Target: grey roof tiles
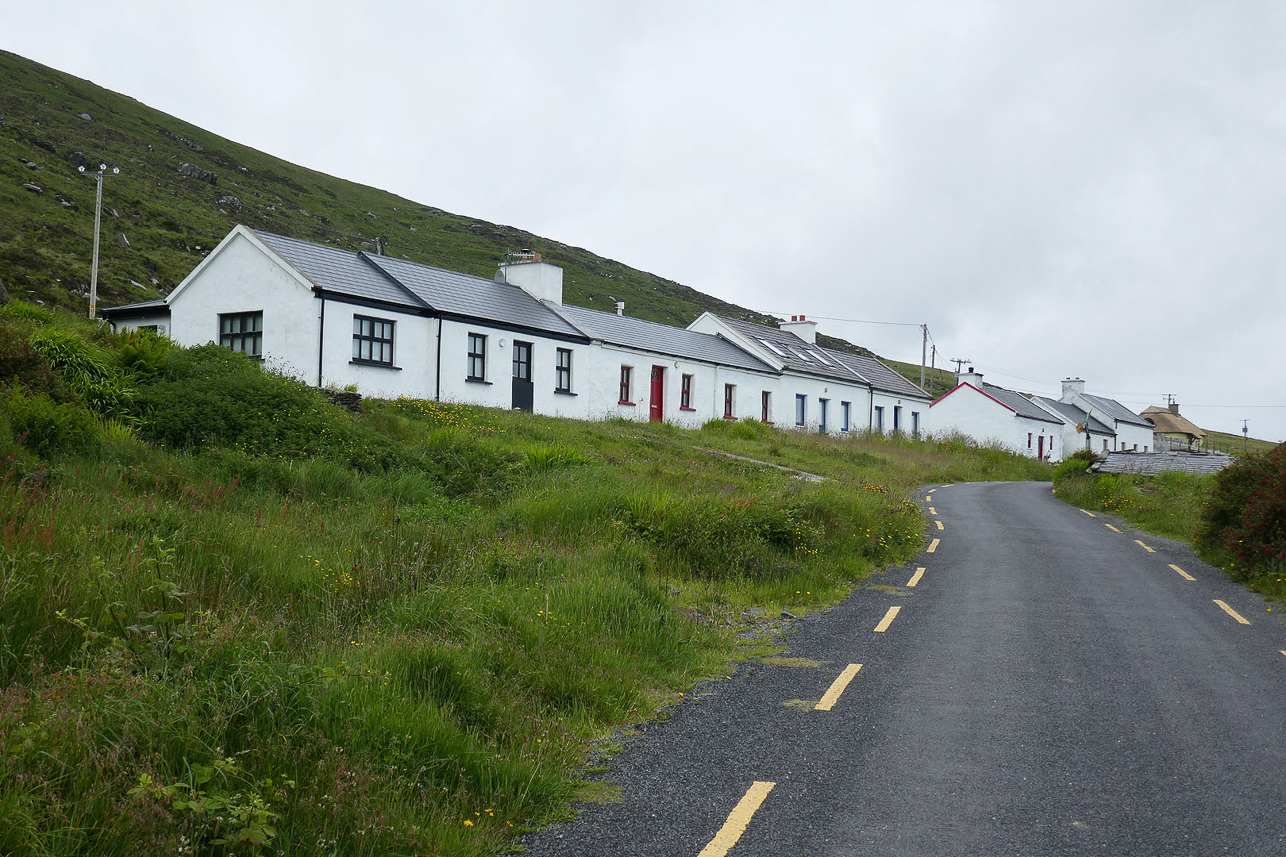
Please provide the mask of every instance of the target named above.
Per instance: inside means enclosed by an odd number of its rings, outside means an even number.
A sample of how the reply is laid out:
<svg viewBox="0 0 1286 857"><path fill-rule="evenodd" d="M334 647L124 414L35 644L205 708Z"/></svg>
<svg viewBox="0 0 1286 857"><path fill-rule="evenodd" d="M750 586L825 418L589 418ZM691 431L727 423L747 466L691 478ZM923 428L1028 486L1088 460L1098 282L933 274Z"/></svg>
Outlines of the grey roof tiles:
<svg viewBox="0 0 1286 857"><path fill-rule="evenodd" d="M255 235L314 284L328 292L420 310L428 309L427 304L369 262L366 255L264 232L256 231Z"/></svg>
<svg viewBox="0 0 1286 857"><path fill-rule="evenodd" d="M571 305L560 305L557 311L590 337L607 343L715 364L755 371L776 374L773 368L724 338L709 334L659 323Z"/></svg>
<svg viewBox="0 0 1286 857"><path fill-rule="evenodd" d="M1085 418L1086 412L1074 405L1045 397L1033 396L1033 400L1037 400L1046 407L1052 409L1063 417L1065 421L1071 424L1078 424ZM1088 427L1091 433L1096 434L1115 435L1114 428L1106 424L1091 413Z"/></svg>
<svg viewBox="0 0 1286 857"><path fill-rule="evenodd" d="M873 389L902 396L927 399L929 394L876 359L828 349L821 349L827 354L867 381Z"/></svg>
<svg viewBox="0 0 1286 857"><path fill-rule="evenodd" d="M1148 428L1152 428L1152 424L1114 400L1104 397L1087 394L1083 397L1103 413L1117 421Z"/></svg>

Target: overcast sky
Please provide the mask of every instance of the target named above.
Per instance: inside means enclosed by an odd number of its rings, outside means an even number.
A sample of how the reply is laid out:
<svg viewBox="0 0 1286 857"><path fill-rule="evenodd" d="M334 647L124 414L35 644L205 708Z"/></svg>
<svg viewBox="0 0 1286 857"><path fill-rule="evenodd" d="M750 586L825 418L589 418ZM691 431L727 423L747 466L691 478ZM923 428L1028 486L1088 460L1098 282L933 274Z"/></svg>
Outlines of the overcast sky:
<svg viewBox="0 0 1286 857"><path fill-rule="evenodd" d="M436 2L106 2L0 0L1 47L115 90L218 134L297 163L464 215L511 225L615 259L759 311L816 316L820 328L899 360L920 361L919 329L846 320L927 324L940 359L967 358L994 384L1056 396L1061 378L1074 375L1137 411L1172 394L1197 424L1279 441L1286 432L1286 3L923 0L911 2Z"/></svg>

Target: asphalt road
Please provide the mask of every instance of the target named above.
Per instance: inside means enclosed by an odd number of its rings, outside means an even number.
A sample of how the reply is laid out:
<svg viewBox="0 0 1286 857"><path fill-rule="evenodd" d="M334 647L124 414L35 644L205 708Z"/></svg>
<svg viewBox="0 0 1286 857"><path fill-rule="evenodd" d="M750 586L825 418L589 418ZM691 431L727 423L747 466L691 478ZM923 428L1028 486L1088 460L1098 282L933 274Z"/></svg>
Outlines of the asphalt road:
<svg viewBox="0 0 1286 857"><path fill-rule="evenodd" d="M907 566L878 575L840 607L797 621L787 639L791 656L824 662L818 667L760 665L696 688L665 722L650 724L612 763L607 779L623 789L618 803L583 804L578 819L523 838L530 855L655 855L704 857L766 855L1239 855L1286 855L1286 630L1278 610L1198 560L1185 545L1138 533L1109 517L1090 515L1052 499L1049 483L984 483L942 486L918 498L931 510L928 537L939 543ZM843 674L851 678L837 698L832 687ZM833 707L819 710L829 689Z"/></svg>

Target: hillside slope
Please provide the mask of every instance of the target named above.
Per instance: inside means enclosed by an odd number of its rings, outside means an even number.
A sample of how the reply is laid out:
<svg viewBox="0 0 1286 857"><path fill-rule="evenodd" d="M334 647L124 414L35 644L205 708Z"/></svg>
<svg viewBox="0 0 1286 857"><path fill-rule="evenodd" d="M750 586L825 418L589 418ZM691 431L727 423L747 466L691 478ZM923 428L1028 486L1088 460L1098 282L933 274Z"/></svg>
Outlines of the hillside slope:
<svg viewBox="0 0 1286 857"><path fill-rule="evenodd" d="M610 311L614 300L624 300L630 315L684 327L706 310L756 322L771 322L771 317L709 296L689 287L532 233L451 213L379 190L313 171L238 144L94 84L0 50L0 281L15 298L80 310L87 307L93 229L94 181L76 171L81 164L93 172L101 162L122 171L105 182L103 232L99 284L100 307L166 295L237 222L284 235L357 250L383 240L387 253L422 263L489 277L507 252L530 247L565 270L565 299L570 303ZM870 354L842 340L820 337L828 346Z"/></svg>

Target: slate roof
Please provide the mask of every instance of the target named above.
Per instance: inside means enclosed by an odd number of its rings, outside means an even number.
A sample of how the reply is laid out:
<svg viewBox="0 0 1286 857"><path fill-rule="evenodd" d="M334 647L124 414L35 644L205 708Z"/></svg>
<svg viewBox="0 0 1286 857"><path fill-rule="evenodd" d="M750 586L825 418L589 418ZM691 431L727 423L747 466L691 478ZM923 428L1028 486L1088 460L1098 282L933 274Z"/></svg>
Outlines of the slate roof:
<svg viewBox="0 0 1286 857"><path fill-rule="evenodd" d="M1108 398L1085 394L1084 398L1100 410L1117 421L1152 429L1151 424L1116 401Z"/></svg>
<svg viewBox="0 0 1286 857"><path fill-rule="evenodd" d="M100 308L100 314L105 318L143 316L155 315L160 312L169 313L168 302L164 299L156 299L141 302L137 302L113 307L106 307Z"/></svg>
<svg viewBox="0 0 1286 857"><path fill-rule="evenodd" d="M455 272L390 257L361 254L362 258L392 278L425 304L441 313L484 321L491 321L532 330L584 339L583 335L563 318L518 286L472 275Z"/></svg>
<svg viewBox="0 0 1286 857"><path fill-rule="evenodd" d="M1068 424L1079 424L1085 417L1086 412L1072 404L1040 396L1032 396L1034 400L1053 410L1063 417ZM1109 426L1091 413L1088 428L1091 434L1115 435L1114 427Z"/></svg>
<svg viewBox="0 0 1286 857"><path fill-rule="evenodd" d="M795 372L855 383L866 384L867 380L829 354L827 349L806 343L803 339L787 331L721 316L717 316L721 321L734 330L751 340L771 354L789 369Z"/></svg>
<svg viewBox="0 0 1286 857"><path fill-rule="evenodd" d="M822 348L825 353L834 358L868 382L873 389L902 396L927 399L928 393L885 365L873 358Z"/></svg>
<svg viewBox="0 0 1286 857"><path fill-rule="evenodd" d="M588 336L607 343L683 358L760 372L776 374L773 368L728 340L718 336L664 324L571 305L560 305L557 311Z"/></svg>
<svg viewBox="0 0 1286 857"><path fill-rule="evenodd" d="M1113 452L1108 454L1105 460L1091 467L1097 473L1124 473L1153 474L1165 471L1179 471L1198 474L1215 473L1232 464L1234 460L1232 456L1217 453L1211 454L1175 452L1153 453Z"/></svg>
<svg viewBox="0 0 1286 857"><path fill-rule="evenodd" d="M989 384L984 382L981 390L1016 412L1018 415L1029 419L1061 425L1062 421L1030 400L1026 395L1015 391Z"/></svg>
<svg viewBox="0 0 1286 857"><path fill-rule="evenodd" d="M427 304L369 262L367 255L259 231L255 235L314 284L326 291L346 296L385 303L418 310L428 309Z"/></svg>

